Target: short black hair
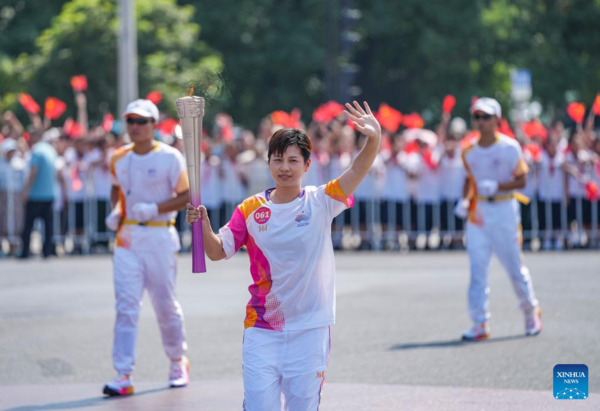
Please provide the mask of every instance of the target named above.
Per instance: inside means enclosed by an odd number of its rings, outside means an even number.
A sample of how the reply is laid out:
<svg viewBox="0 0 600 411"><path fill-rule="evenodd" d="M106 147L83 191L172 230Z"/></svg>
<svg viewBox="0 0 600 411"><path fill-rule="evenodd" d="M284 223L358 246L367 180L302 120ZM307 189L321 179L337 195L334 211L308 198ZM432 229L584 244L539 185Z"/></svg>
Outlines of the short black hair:
<svg viewBox="0 0 600 411"><path fill-rule="evenodd" d="M291 128L284 128L275 132L269 141L268 156L269 163L272 155L282 155L288 147L293 145L297 146L300 150L304 159L304 163L308 163L312 149L312 144L310 139L304 131Z"/></svg>

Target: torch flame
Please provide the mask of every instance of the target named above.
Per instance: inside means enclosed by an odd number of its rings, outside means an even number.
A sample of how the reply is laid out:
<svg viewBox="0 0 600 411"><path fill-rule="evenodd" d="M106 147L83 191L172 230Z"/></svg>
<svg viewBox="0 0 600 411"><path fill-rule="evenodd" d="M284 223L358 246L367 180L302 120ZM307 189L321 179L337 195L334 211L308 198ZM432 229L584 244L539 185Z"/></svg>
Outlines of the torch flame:
<svg viewBox="0 0 600 411"><path fill-rule="evenodd" d="M187 95L188 97L193 96L194 92L194 86L192 85L188 88Z"/></svg>

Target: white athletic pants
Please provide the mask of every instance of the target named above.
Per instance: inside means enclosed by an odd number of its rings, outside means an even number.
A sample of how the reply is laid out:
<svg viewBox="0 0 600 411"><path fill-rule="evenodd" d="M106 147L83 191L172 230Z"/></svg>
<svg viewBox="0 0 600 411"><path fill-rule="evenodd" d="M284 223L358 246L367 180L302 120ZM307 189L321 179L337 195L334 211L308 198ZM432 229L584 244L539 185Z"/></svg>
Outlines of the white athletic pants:
<svg viewBox="0 0 600 411"><path fill-rule="evenodd" d="M330 351L330 326L296 331L276 331L250 327L245 330L243 346L244 411L316 411L319 405Z"/></svg>
<svg viewBox="0 0 600 411"><path fill-rule="evenodd" d="M525 313L529 312L538 305L534 292L529 271L523 263L521 249L520 228L516 220L513 224L506 220L502 223L479 226L469 222L466 229L467 243L467 249L470 261L471 280L468 292L468 305L470 316L474 322L479 323L486 321L490 317L489 304L488 270L492 252L496 255L507 272L510 278L519 301L520 307Z"/></svg>
<svg viewBox="0 0 600 411"><path fill-rule="evenodd" d="M164 349L167 356L172 360L178 359L185 354L187 347L185 337L183 313L180 306L175 297L175 285L177 265L177 256L174 252L161 250L147 251L131 250L116 246L114 254L114 283L116 299L116 319L114 331L113 360L114 367L119 373L131 374L134 368L138 320L141 307L144 289L147 289L156 314L160 329Z"/></svg>

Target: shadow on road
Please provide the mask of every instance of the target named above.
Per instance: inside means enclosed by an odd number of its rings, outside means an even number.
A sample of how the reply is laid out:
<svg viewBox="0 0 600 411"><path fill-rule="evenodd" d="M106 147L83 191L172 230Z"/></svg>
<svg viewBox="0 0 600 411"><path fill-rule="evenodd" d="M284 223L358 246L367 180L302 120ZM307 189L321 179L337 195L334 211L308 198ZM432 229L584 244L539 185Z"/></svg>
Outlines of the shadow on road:
<svg viewBox="0 0 600 411"><path fill-rule="evenodd" d="M39 405L29 405L16 407L4 410L7 411L32 411L55 410L77 409L97 406L102 404L106 404L107 401L119 401L127 398L131 398L131 396L120 397L96 397L72 401ZM154 393L169 390L168 386L167 387L159 388L136 392L135 397Z"/></svg>
<svg viewBox="0 0 600 411"><path fill-rule="evenodd" d="M405 350L429 348L446 348L466 346L474 344L487 344L527 338L525 335L516 335L512 336L509 336L487 339L488 340L472 341L455 340L439 341L434 341L430 342L398 344L390 347L390 350Z"/></svg>

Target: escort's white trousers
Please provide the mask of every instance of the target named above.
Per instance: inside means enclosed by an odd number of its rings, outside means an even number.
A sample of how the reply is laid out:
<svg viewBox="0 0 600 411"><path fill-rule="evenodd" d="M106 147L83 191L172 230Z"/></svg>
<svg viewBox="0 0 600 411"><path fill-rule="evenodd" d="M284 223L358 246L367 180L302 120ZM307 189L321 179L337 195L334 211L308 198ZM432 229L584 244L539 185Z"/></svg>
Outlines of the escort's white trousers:
<svg viewBox="0 0 600 411"><path fill-rule="evenodd" d="M243 346L244 411L317 411L320 401L330 349L330 327L326 326L312 329L295 331L276 331L250 327L245 330ZM283 394L283 408L281 406Z"/></svg>
<svg viewBox="0 0 600 411"><path fill-rule="evenodd" d="M467 249L470 262L471 279L468 294L468 303L469 313L474 323L480 323L490 318L489 305L488 269L493 252L497 256L509 276L519 301L520 308L526 313L530 312L539 304L535 296L529 271L523 262L521 247L521 236L519 224L520 219L516 207L512 207L510 202L495 204L478 204L484 225L477 225L469 222L466 229Z"/></svg>
<svg viewBox="0 0 600 411"><path fill-rule="evenodd" d="M147 290L155 311L161 333L163 346L166 354L171 360L176 360L185 354L187 347L185 339L184 322L182 310L175 296L175 285L177 265L177 255L169 249L148 251L132 250L116 246L114 254L114 282L116 301L116 319L114 331L113 358L114 367L118 373L131 374L134 368L138 320L141 307L144 289Z"/></svg>

